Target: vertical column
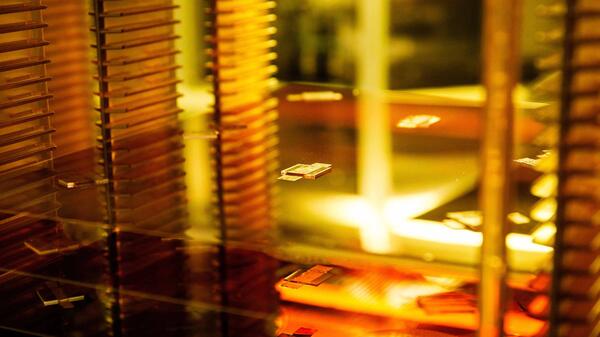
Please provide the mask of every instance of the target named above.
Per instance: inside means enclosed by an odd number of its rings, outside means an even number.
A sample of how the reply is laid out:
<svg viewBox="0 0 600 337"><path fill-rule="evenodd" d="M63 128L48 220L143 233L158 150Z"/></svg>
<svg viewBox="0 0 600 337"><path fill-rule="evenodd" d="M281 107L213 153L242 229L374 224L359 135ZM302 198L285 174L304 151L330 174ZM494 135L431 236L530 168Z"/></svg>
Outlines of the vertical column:
<svg viewBox="0 0 600 337"><path fill-rule="evenodd" d="M218 199L220 234L223 243L218 258L221 289L220 302L223 306L269 314L276 311L276 294L274 289L276 262L262 253L228 247L228 243L237 241L251 244L268 245L275 225L274 210L276 171L278 166L277 101L271 94L271 89L276 82L273 76L277 69L271 63L277 56L272 50L276 43L272 36L275 32L273 25L276 18L271 12L275 5L275 1L259 0L213 0L209 9L208 64L214 91L214 121L217 133L214 163L216 174L215 180ZM221 324L223 336L268 336L273 333L273 323L259 319L237 315L223 314Z"/></svg>
<svg viewBox="0 0 600 337"><path fill-rule="evenodd" d="M361 51L357 57L357 86L360 92L358 104L358 118L357 122L358 136L358 168L359 192L365 200L372 215L369 222L362 224L360 231L362 248L367 251L379 253L389 253L391 246L389 230L384 214L384 208L391 191L392 183L392 146L389 111L385 98L385 93L388 87L389 59L389 25L390 5L389 0L360 0L357 7L358 21L358 44Z"/></svg>
<svg viewBox="0 0 600 337"><path fill-rule="evenodd" d="M106 305L108 310L107 320L111 329L112 336L117 337L121 335L121 317L119 292L118 257L118 250L117 235L113 213L113 201L112 194L113 186L111 182L113 179L111 165L112 159L110 155L111 145L110 140L111 130L106 126L110 125L110 116L105 112L109 105L108 97L98 97L95 108L99 113L99 120L96 124L100 129L100 133L97 139L99 143L101 169L99 174L109 182L104 189L105 210L108 227L105 234L106 239L107 275L108 288ZM91 29L94 35L95 58L93 62L96 67L95 78L97 82L98 93L108 92L108 84L104 79L107 75L106 61L107 56L105 51L97 46L105 44L105 36L101 33L105 26L103 14L104 10L104 4L102 0L91 0L92 2L89 7L92 11Z"/></svg>
<svg viewBox="0 0 600 337"><path fill-rule="evenodd" d="M278 156L277 147L277 100L271 97L271 87L276 83L272 76L276 71L276 67L270 63L277 57L271 50L277 43L271 37L276 30L271 26L276 16L270 13L275 4L273 1L254 1L218 0L215 5L212 24L213 34L208 39L212 47L207 51L212 60L208 65L214 85L215 105L214 119L218 134L216 162L217 168L217 185L222 194L221 207L221 216L227 232L223 239L236 238L253 241L264 241L273 223L272 209L271 205L274 187L274 180Z"/></svg>
<svg viewBox="0 0 600 337"><path fill-rule="evenodd" d="M516 0L485 0L484 5L483 62L483 80L487 95L485 107L485 114L482 155L483 165L480 205L483 216L483 241L481 255L481 278L479 288L479 307L480 313L479 336L486 337L502 336L504 318L506 285L505 280L507 270L506 247L505 241L508 230L507 215L509 211L509 204L511 184L510 175L513 141L513 94L519 77L518 38L520 23L520 2Z"/></svg>

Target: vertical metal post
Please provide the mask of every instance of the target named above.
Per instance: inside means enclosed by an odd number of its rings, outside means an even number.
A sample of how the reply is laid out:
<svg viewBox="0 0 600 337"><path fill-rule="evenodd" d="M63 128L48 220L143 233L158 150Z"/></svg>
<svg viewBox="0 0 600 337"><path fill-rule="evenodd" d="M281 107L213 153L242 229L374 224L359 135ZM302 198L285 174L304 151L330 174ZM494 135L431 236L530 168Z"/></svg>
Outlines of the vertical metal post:
<svg viewBox="0 0 600 337"><path fill-rule="evenodd" d="M483 215L483 242L481 252L481 278L479 292L479 308L480 312L479 337L495 337L503 335L503 321L505 306L504 299L506 291L505 279L507 271L506 246L505 242L508 229L506 218L509 211L510 189L510 170L512 159L513 135L513 94L519 75L518 44L518 35L520 24L520 12L521 8L519 0L485 0L483 17L484 21L483 38L483 80L487 95L485 106L485 115L482 152L483 167L480 205Z"/></svg>
<svg viewBox="0 0 600 337"><path fill-rule="evenodd" d="M95 31L97 68L99 100L100 121L104 178L108 180L105 189L107 219L107 250L110 275L110 281L111 297L114 302L111 306L111 314L112 332L113 336L117 337L121 335L121 324L120 296L119 291L120 287L118 242L118 229L116 225L114 212L113 185L112 148L112 137L110 129L107 127L110 123L110 116L106 111L110 105L109 99L104 95L109 89L108 84L105 79L107 75L106 52L102 47L106 43L103 31L105 27L104 23L104 19L101 15L104 11L104 5L103 0L92 0L93 4L94 15L93 19Z"/></svg>
<svg viewBox="0 0 600 337"><path fill-rule="evenodd" d="M574 36L576 17L575 13L577 0L566 0L566 5L564 19L564 33L562 63L561 71L562 77L560 100L560 126L558 156L558 165L557 172L558 176L557 197L556 232L554 247L552 278L552 284L550 294L551 303L550 310L550 328L549 337L556 337L560 336L561 315L560 311L561 297L561 279L563 275L562 258L563 260L564 233L567 222L564 216L565 212L565 198L562 194L563 188L568 174L564 169L567 153L569 148L565 141L567 133L572 124L569 116L573 99L571 88L574 72L572 68L573 56L575 51Z"/></svg>
<svg viewBox="0 0 600 337"><path fill-rule="evenodd" d="M220 289L220 304L225 310L229 305L229 295L227 289L228 280L227 265L228 261L227 248L228 241L227 222L225 214L223 166L221 150L222 148L222 134L218 131L214 146L214 162L218 211L218 216L220 244L218 245L219 273L218 273ZM219 34L217 26L218 17L217 10L219 0L210 0L208 3L209 12L207 16L210 23L210 28L208 33L211 34L215 41L212 46L213 52L212 61L215 66L212 70L212 87L214 100L213 105L213 121L218 128L221 124L221 119L222 115L221 106L220 78L219 77L220 68L219 59L219 44L218 40ZM220 322L220 331L222 337L229 336L229 320L228 315L225 311L219 312Z"/></svg>

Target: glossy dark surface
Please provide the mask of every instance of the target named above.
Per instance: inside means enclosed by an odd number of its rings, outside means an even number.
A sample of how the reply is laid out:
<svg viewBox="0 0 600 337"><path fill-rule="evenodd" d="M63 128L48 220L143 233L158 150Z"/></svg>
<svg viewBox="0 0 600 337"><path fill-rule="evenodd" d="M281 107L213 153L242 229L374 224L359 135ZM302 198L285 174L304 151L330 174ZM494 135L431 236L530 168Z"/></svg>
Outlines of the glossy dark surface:
<svg viewBox="0 0 600 337"><path fill-rule="evenodd" d="M471 292L478 275L474 266L460 261L434 260L402 249L381 255L365 251L359 227L336 217L348 209L326 205L341 196L358 195L355 115L357 96L349 89L300 85L289 85L276 92L280 102L281 168L298 163L324 162L334 164L332 172L313 181L279 182L279 220L275 231L268 233L269 241L235 240L220 241L212 204L202 196L210 194L210 185L190 190L196 178L194 171L207 163L198 163L196 156L209 156L190 152L200 142L211 141L187 137L194 134L186 131L171 133L168 143L186 145L180 161L172 156L181 180L148 180L139 175L128 175L124 187L135 192L118 198L126 212L114 231L106 221L105 190L102 184L69 189L56 184L58 178L75 174L80 177L94 177L97 155L90 149L55 158L53 169L35 174L28 184L45 183L34 189L36 195L50 195L54 211L28 209L28 214L5 198L3 208L10 225L2 227L0 261L0 297L6 299L0 319L0 326L41 335L64 336L274 336L304 327L318 329L316 336L396 336L400 333L418 337L421 329L444 336L470 336L476 326L473 311L430 313L414 307L418 297L445 291ZM467 210L476 208L476 167L464 166L464 161L477 155L477 130L458 132L455 128L479 123L478 104L410 94L389 104L394 121L416 111L442 114L442 122L428 129L401 130L390 125L394 147L392 169L395 195L419 194L417 187L435 190L436 186L458 181L454 193L421 209L418 219L440 222L448 211ZM324 284L296 289L283 286L279 281L293 272L317 264L336 267L336 275ZM44 306L37 293L49 281L58 282L70 295L73 291L86 297L69 308L58 305ZM526 336L542 328L542 323L523 310L521 303L516 301L510 312L514 319L510 329ZM343 94L342 101L292 103L287 100L288 93L332 90ZM425 167L415 172L410 160L435 160L442 154L461 169ZM528 286L536 273L520 272L513 275L513 282L529 302L534 290ZM56 252L40 255L24 243L32 240L41 246L57 248ZM175 186L180 196L167 204L160 202L168 186ZM198 116L182 120L181 130L189 130L189 124L207 123ZM27 200L29 191L12 184L20 200ZM110 245L116 246L117 260L112 262L108 255ZM414 187L406 186L407 174L413 174ZM144 172L160 172L160 166L148 166ZM519 209L526 214L529 205L526 199ZM527 172L522 170L523 182L531 181ZM157 129L148 138L165 133ZM118 308L118 321L114 320L114 307ZM120 287L112 288L116 278Z"/></svg>

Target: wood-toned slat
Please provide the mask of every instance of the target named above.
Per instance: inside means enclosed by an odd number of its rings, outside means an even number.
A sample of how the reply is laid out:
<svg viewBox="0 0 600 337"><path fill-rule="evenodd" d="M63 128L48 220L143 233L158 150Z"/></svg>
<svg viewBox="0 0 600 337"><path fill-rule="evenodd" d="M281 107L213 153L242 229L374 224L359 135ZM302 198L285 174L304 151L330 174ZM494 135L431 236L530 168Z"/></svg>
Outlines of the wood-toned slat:
<svg viewBox="0 0 600 337"><path fill-rule="evenodd" d="M8 33L17 32L36 29L45 28L47 27L47 24L37 21L27 21L23 22L19 22L6 24L0 24L0 34Z"/></svg>
<svg viewBox="0 0 600 337"><path fill-rule="evenodd" d="M43 100L47 100L53 97L51 94L38 93L25 98L11 100L9 101L0 102L0 109L6 109L15 107L27 104L38 102Z"/></svg>
<svg viewBox="0 0 600 337"><path fill-rule="evenodd" d="M120 17L136 15L153 13L154 12L171 11L180 7L177 5L152 5L150 6L141 6L129 7L117 9L110 10L99 13L100 17L108 18L113 17Z"/></svg>
<svg viewBox="0 0 600 337"><path fill-rule="evenodd" d="M32 57L30 58L21 58L19 59L0 62L0 73L3 72L26 68L31 67L42 65L50 63L50 60L46 59L42 57Z"/></svg>
<svg viewBox="0 0 600 337"><path fill-rule="evenodd" d="M17 88L30 85L37 84L44 82L50 81L51 79L50 77L46 76L38 76L40 77L32 78L27 78L20 80L11 81L3 83L0 83L0 91L5 90Z"/></svg>
<svg viewBox="0 0 600 337"><path fill-rule="evenodd" d="M101 33L108 34L119 34L155 28L174 25L181 22L178 20L155 20L151 21L144 21L121 25L117 25L105 28Z"/></svg>
<svg viewBox="0 0 600 337"><path fill-rule="evenodd" d="M177 39L181 36L175 35L157 35L155 36L149 36L141 38L130 39L103 45L101 47L102 49L111 50L118 50L127 49L144 46L160 43L168 41L172 41ZM93 47L97 47L94 44Z"/></svg>
<svg viewBox="0 0 600 337"><path fill-rule="evenodd" d="M0 14L8 14L22 12L28 12L40 10L47 8L45 5L41 5L38 3L34 1L30 2L26 2L18 4L16 4L0 5Z"/></svg>
<svg viewBox="0 0 600 337"><path fill-rule="evenodd" d="M21 50L28 49L45 46L50 42L39 39L27 39L25 40L21 40L8 42L0 43L0 53L4 53Z"/></svg>

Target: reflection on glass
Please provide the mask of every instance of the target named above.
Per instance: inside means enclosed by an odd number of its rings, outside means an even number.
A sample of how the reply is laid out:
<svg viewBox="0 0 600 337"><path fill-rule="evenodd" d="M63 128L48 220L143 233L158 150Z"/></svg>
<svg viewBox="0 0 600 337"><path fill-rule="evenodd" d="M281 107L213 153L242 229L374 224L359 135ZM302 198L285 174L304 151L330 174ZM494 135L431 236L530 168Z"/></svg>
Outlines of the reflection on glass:
<svg viewBox="0 0 600 337"><path fill-rule="evenodd" d="M14 0L29 10L8 16L24 24L0 25L0 208L1 212L0 295L7 305L0 318L0 331L6 327L44 335L185 336L417 336L468 337L476 335L480 252L484 219L478 205L481 178L480 141L483 132L485 93L479 84L481 4L470 1L361 0L303 1L220 0L208 4L216 7L205 11L196 0L91 1L86 10L77 0L46 0L48 27L40 26L37 1ZM510 294L505 328L509 334L534 337L546 326L552 254L561 209L557 115L561 75L548 70L560 64L560 57L542 55L558 48L533 45L534 36L545 42L561 40L559 33L533 34L548 25L533 16L534 5L526 1L521 84L515 92L516 120L511 205L505 221L512 229L506 238ZM592 195L595 178L576 176L563 187L570 196ZM564 234L575 247L596 233L588 228L574 228ZM569 215L583 221L595 209L586 203L571 203ZM594 139L595 129L584 128L569 140L576 143ZM587 169L589 153L579 152L570 165ZM581 101L576 113L589 117L596 103ZM57 60L48 68L41 47ZM14 50L13 37L32 48ZM41 28L50 45L39 42ZM92 139L89 133L95 126L99 137ZM5 10L15 10L0 4L0 20Z"/></svg>

